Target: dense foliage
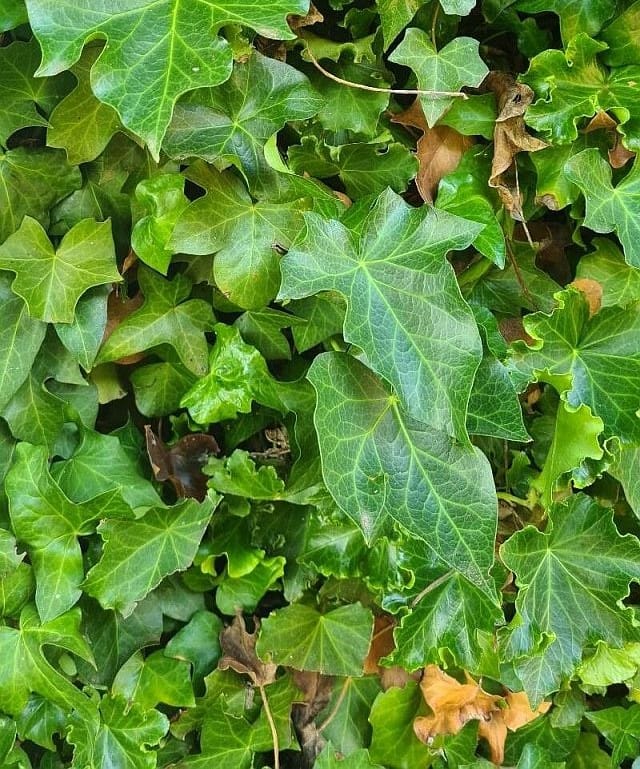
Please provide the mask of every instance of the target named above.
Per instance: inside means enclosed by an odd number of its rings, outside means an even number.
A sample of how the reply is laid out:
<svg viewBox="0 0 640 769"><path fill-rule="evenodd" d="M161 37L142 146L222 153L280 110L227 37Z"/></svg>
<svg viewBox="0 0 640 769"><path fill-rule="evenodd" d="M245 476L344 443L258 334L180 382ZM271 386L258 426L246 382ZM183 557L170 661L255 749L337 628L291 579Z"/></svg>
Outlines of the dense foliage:
<svg viewBox="0 0 640 769"><path fill-rule="evenodd" d="M526 769L598 769L631 765L640 749L640 160L640 2L601 0L321 0L136 0L0 0L0 765L20 769L107 769L297 767L361 769L480 769L498 764Z"/></svg>

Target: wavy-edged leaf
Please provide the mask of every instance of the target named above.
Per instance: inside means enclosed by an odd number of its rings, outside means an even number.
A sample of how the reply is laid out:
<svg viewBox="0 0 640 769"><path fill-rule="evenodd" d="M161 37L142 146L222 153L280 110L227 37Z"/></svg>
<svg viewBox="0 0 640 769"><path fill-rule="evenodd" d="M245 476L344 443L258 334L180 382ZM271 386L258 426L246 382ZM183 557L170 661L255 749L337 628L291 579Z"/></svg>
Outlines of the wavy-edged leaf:
<svg viewBox="0 0 640 769"><path fill-rule="evenodd" d="M563 40L567 43L577 34L581 32L594 35L598 32L606 21L613 15L615 8L615 0L518 0L515 4L517 9L529 13L554 12L559 18Z"/></svg>

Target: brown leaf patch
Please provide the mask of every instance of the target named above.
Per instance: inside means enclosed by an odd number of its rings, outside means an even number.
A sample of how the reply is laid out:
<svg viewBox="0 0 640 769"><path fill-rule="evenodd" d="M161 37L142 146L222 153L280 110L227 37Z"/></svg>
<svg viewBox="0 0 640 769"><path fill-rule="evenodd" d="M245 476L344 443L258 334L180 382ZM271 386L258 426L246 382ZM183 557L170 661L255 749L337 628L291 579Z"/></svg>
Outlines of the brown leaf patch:
<svg viewBox="0 0 640 769"><path fill-rule="evenodd" d="M581 291L587 300L589 309L590 318L597 313L601 307L603 292L602 285L593 279L583 278L577 278L570 285Z"/></svg>
<svg viewBox="0 0 640 769"><path fill-rule="evenodd" d="M219 447L214 437L203 433L186 435L169 448L146 424L145 433L147 451L155 479L162 482L169 481L173 486L179 498L191 497L203 502L207 492L207 478L202 471L202 467L209 457L219 453Z"/></svg>
<svg viewBox="0 0 640 769"><path fill-rule="evenodd" d="M392 122L416 128L422 132L422 137L418 140L416 156L420 165L416 179L416 185L423 200L433 204L440 180L447 174L456 169L464 152L475 143L471 137L465 136L454 129L444 125L429 128L418 99L416 99L408 109L392 117Z"/></svg>
<svg viewBox="0 0 640 769"><path fill-rule="evenodd" d="M636 153L626 148L622 143L622 137L617 131L618 122L606 112L600 110L590 121L587 126L583 129L583 133L589 133L601 129L606 131L612 145L608 152L608 157L610 165L616 169L623 167L630 159L635 158Z"/></svg>
<svg viewBox="0 0 640 769"><path fill-rule="evenodd" d="M260 687L267 686L276 680L277 665L272 663L264 663L257 656L255 650L258 627L253 634L248 633L242 614L237 614L231 624L220 633L220 641L223 657L219 660L218 667L223 670L231 669L241 674L248 675L255 686Z"/></svg>
<svg viewBox="0 0 640 769"><path fill-rule="evenodd" d="M519 221L523 221L522 204L522 197L519 187L515 162L515 156L520 152L535 152L548 146L545 142L529 134L524 123L524 114L534 98L534 91L524 84L519 83L508 73L492 71L485 80L485 86L495 93L499 111L494 130L494 154L489 185L497 190L503 203L513 218Z"/></svg>

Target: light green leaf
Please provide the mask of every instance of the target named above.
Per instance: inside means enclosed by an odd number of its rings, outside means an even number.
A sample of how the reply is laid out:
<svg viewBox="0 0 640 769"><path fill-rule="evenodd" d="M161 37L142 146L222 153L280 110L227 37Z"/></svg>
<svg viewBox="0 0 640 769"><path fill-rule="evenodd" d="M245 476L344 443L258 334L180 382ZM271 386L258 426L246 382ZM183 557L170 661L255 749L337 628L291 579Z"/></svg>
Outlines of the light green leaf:
<svg viewBox="0 0 640 769"><path fill-rule="evenodd" d="M623 246L626 262L635 267L640 267L640 226L634 213L640 202L640 163L636 162L624 178L614 187L612 183L612 169L596 149L588 149L571 158L565 165L565 173L570 180L579 187L585 198L586 211L583 225L599 233L615 232Z"/></svg>
<svg viewBox="0 0 640 769"><path fill-rule="evenodd" d="M256 649L258 655L261 659L302 670L319 672L325 675L350 676L362 676L364 661L369 648L373 627L373 618L370 611L359 604L346 605L322 614L312 607L301 604L294 604L273 612L263 621Z"/></svg>
<svg viewBox="0 0 640 769"><path fill-rule="evenodd" d="M235 450L229 457L221 458L210 457L203 469L204 473L209 476L208 486L223 494L230 494L251 499L271 500L284 498L285 485L283 481L278 475L275 468L269 465L257 466L247 451Z"/></svg>
<svg viewBox="0 0 640 769"><path fill-rule="evenodd" d="M190 678L190 666L188 662L165 656L161 649L143 657L141 652L135 652L119 670L111 687L111 695L124 698L128 706L134 703L139 705L146 712L160 703L178 707L194 707L195 703Z"/></svg>
<svg viewBox="0 0 640 769"><path fill-rule="evenodd" d="M28 19L26 9L24 5L24 0L5 0L0 8L0 31L5 32L13 29L23 24L27 23Z"/></svg>
<svg viewBox="0 0 640 769"><path fill-rule="evenodd" d="M80 297L76 306L74 319L71 324L61 323L56 324L56 332L64 345L74 358L87 372L91 370L103 338L107 322L107 301L112 287L107 285L90 289Z"/></svg>
<svg viewBox="0 0 640 769"><path fill-rule="evenodd" d="M390 769L422 769L430 761L432 754L428 747L419 741L413 730L413 722L416 716L421 714L425 706L418 685L410 680L403 688L393 687L378 696L371 709L370 720L373 730L372 740L369 750L372 760L378 761Z"/></svg>
<svg viewBox="0 0 640 769"><path fill-rule="evenodd" d="M411 21L419 8L427 3L429 0L376 0L376 5L378 9L383 34L385 49L389 48L395 39Z"/></svg>
<svg viewBox="0 0 640 769"><path fill-rule="evenodd" d="M578 675L582 683L594 687L605 687L632 679L638 671L640 664L640 643L630 643L621 648L612 648L606 643L597 643L595 653L583 661L578 669Z"/></svg>
<svg viewBox="0 0 640 769"><path fill-rule="evenodd" d="M489 463L478 449L454 443L447 435L412 419L400 407L396 398L371 372L350 356L332 353L316 357L308 375L318 394L315 422L319 437L325 482L336 501L361 528L369 541L390 528L395 520L414 537L421 539L448 565L464 574L474 584L490 596L495 591L487 574L492 563L496 521L496 500Z"/></svg>
<svg viewBox="0 0 640 769"><path fill-rule="evenodd" d="M384 769L378 764L372 763L369 753L366 749L361 749L353 752L346 756L341 750L334 748L331 741L317 758L314 766L318 769Z"/></svg>
<svg viewBox="0 0 640 769"><path fill-rule="evenodd" d="M619 67L623 65L636 65L640 59L640 10L640 2L631 2L628 8L622 9L605 28L598 37L609 45L609 50L602 56L610 67Z"/></svg>
<svg viewBox="0 0 640 769"><path fill-rule="evenodd" d="M624 144L631 150L640 150L640 113L637 96L637 83L640 76L640 67L626 67L609 71L598 63L597 56L607 48L606 44L594 40L584 33L571 40L566 51L548 50L539 54L531 60L529 70L521 79L533 88L539 98L526 112L526 121L530 126L548 136L554 144L569 144L578 137L578 120L591 117L600 111L610 111L619 118L619 131L624 137Z"/></svg>
<svg viewBox="0 0 640 769"><path fill-rule="evenodd" d="M216 85L227 80L231 72L232 52L227 42L214 34L226 24L242 24L250 27L266 37L290 39L293 35L286 23L286 14L307 13L307 0L275 0L267 5L251 0L240 0L232 5L199 0L186 6L178 0L141 0L132 7L126 0L113 3L108 0L93 0L81 7L73 0L28 0L29 20L43 51L43 62L37 74L51 75L69 67L78 60L84 43L96 37L107 38L108 44L91 70L92 89L99 99L115 108L126 126L146 141L154 158L158 159L161 144L179 96L194 89Z"/></svg>
<svg viewBox="0 0 640 769"><path fill-rule="evenodd" d="M0 617L17 619L25 605L32 600L35 590L35 581L32 567L23 562L13 571L0 579Z"/></svg>
<svg viewBox="0 0 640 769"><path fill-rule="evenodd" d="M344 755L350 755L369 743L371 739L371 727L368 720L372 704L381 689L380 682L376 677L367 676L360 678L347 677L343 680L335 680L331 697L326 707L318 716L317 722L323 724L334 711L336 715L321 729L323 737L331 743L334 748Z"/></svg>
<svg viewBox="0 0 640 769"><path fill-rule="evenodd" d="M625 306L640 299L640 270L626 265L622 252L610 239L600 238L594 238L591 244L596 249L580 258L576 270L576 277L594 280L599 283L603 291L601 303L605 307L615 305Z"/></svg>
<svg viewBox="0 0 640 769"><path fill-rule="evenodd" d="M193 615L188 624L181 628L167 643L164 650L166 656L190 662L193 667L194 679L200 679L214 668L220 656L221 651L219 640L219 636L224 626L220 617L208 611L198 611Z"/></svg>
<svg viewBox="0 0 640 769"><path fill-rule="evenodd" d="M184 500L172 507L151 509L140 519L133 521L106 520L97 527L104 541L101 559L88 573L83 586L85 592L97 598L104 608L116 609L125 617L132 613L137 603L141 600L166 577L175 572L185 570L192 562L217 500L210 498L200 504L191 499Z"/></svg>
<svg viewBox="0 0 640 769"><path fill-rule="evenodd" d="M206 424L234 418L240 413L250 413L253 400L278 410L283 409L278 393L276 380L271 376L265 361L256 349L244 343L237 328L218 323L214 328L216 335L216 342L210 352L210 373L198 380L182 398L181 406L187 408L194 420L200 424Z"/></svg>
<svg viewBox="0 0 640 769"><path fill-rule="evenodd" d="M613 765L618 765L626 758L637 758L640 747L640 705L634 704L628 708L616 707L609 708L595 712L585 713L586 718L591 722L613 747L612 759Z"/></svg>
<svg viewBox="0 0 640 769"><path fill-rule="evenodd" d="M68 164L62 151L46 148L28 149L22 146L4 153L0 153L0 243L17 230L21 224L25 215L33 217L44 226L49 226L49 211L57 203L75 190L81 187L82 179L79 169Z"/></svg>
<svg viewBox="0 0 640 769"><path fill-rule="evenodd" d="M76 87L55 107L49 118L49 127L47 133L47 144L52 147L64 149L71 164L79 164L93 160L101 154L115 133L122 129L118 114L114 108L98 100L91 89L90 72L101 52L101 46L89 45L85 49L80 59L71 70L77 81ZM47 83L49 77L42 80Z"/></svg>
<svg viewBox="0 0 640 769"><path fill-rule="evenodd" d="M516 9L530 13L553 12L559 16L563 42L568 43L577 34L583 32L594 36L613 14L615 9L615 0L517 0Z"/></svg>
<svg viewBox="0 0 640 769"><path fill-rule="evenodd" d="M515 669L534 707L548 694L558 689L562 681L573 674L586 646L602 640L616 647L640 637L631 609L622 607L622 599L628 595L630 581L640 578L640 542L632 535L620 536L613 522L611 510L602 508L587 496L580 494L552 507L546 532L542 532L531 526L515 533L500 547L504 564L515 573L519 592L516 603L517 613L505 637L505 655L514 661Z"/></svg>
<svg viewBox="0 0 640 769"><path fill-rule="evenodd" d="M5 480L13 529L19 541L26 546L36 575L36 603L40 617L45 622L54 619L72 607L81 595L80 585L84 576L83 559L78 537L92 533L98 520L106 516L131 516L130 510L116 492L108 492L83 504L75 504L65 496L48 472L47 449L20 442L16 449L17 458Z"/></svg>
<svg viewBox="0 0 640 769"><path fill-rule="evenodd" d="M283 576L286 559L280 555L261 559L252 571L239 577L224 576L216 591L216 605L222 614L233 616L239 611L247 613L254 612L260 601L269 590L273 589L279 579Z"/></svg>
<svg viewBox="0 0 640 769"><path fill-rule="evenodd" d="M171 248L182 253L199 255L215 253L213 276L217 286L230 301L243 308L260 310L274 298L280 285L279 255L278 248L287 249L303 226L302 212L310 207L308 202L301 200L283 203L253 201L241 180L229 173L221 173L198 162L187 171L187 177L206 190L206 195L192 202L179 218L170 241Z"/></svg>
<svg viewBox="0 0 640 769"><path fill-rule="evenodd" d="M470 397L467 416L467 428L470 434L491 436L513 441L528 441L528 435L524 426L521 406L505 365L489 353L485 355L477 371Z"/></svg>
<svg viewBox="0 0 640 769"><path fill-rule="evenodd" d="M283 259L280 299L298 299L326 290L338 290L346 297L348 307L345 322L345 339L365 350L369 365L394 385L405 408L411 416L466 441L466 409L474 375L481 358L481 343L472 313L461 297L451 268L445 257L447 251L468 246L479 230L479 225L443 212L412 208L390 190L380 196L352 230L339 221L324 219L313 213L306 214L307 234Z"/></svg>
<svg viewBox="0 0 640 769"><path fill-rule="evenodd" d="M251 310L242 314L234 323L239 330L244 341L257 348L267 360L291 359L291 350L289 340L283 332L285 328L299 329L307 325L304 320L288 313L266 307L260 310Z"/></svg>
<svg viewBox="0 0 640 769"><path fill-rule="evenodd" d="M389 57L391 61L411 68L416 74L420 89L436 91L457 92L464 86L479 86L489 71L479 55L478 49L479 43L475 39L461 36L454 39L437 52L428 35L422 30L415 28L408 28L402 41ZM420 95L419 98L428 126L432 128L451 106L453 102L453 97Z"/></svg>
<svg viewBox="0 0 640 769"><path fill-rule="evenodd" d="M3 409L27 378L43 341L47 325L30 317L25 302L19 297L13 294L10 288L11 280L9 275L0 273L0 303L3 320L0 332L0 410Z"/></svg>
<svg viewBox="0 0 640 769"><path fill-rule="evenodd" d="M12 290L26 301L31 317L48 322L72 323L78 299L87 289L99 285L120 281L121 277L117 269L110 223L85 220L74 226L65 236L55 251L42 225L30 217L25 217L19 229L0 246L0 268L12 271L16 276L12 284Z"/></svg>
<svg viewBox="0 0 640 769"><path fill-rule="evenodd" d="M138 281L145 300L141 307L122 321L104 343L95 363L109 362L165 344L172 346L182 363L195 374L204 375L207 370L207 345L204 332L214 329L214 319L210 304L200 299L189 299L192 284L187 278L179 274L169 281L162 278L149 268L141 267L138 271Z"/></svg>
<svg viewBox="0 0 640 769"><path fill-rule="evenodd" d="M199 157L210 162L222 160L239 164L249 180L255 182L258 174L265 166L263 150L266 140L283 127L288 121L305 119L314 115L322 107L322 100L312 89L307 79L301 72L286 64L254 52L246 63L236 63L230 78L223 86L194 92L181 99L177 106L164 143L164 150L173 158ZM305 5L304 0L296 0L298 7ZM271 2L268 7L271 14L274 6ZM294 6L294 0L289 0L288 5ZM278 0L277 4L284 4L286 0Z"/></svg>
<svg viewBox="0 0 640 769"><path fill-rule="evenodd" d="M184 193L184 177L179 174L158 174L139 183L135 193L138 207L145 215L136 222L131 235L131 246L141 260L166 276L173 252L169 243L174 226L189 202Z"/></svg>
<svg viewBox="0 0 640 769"><path fill-rule="evenodd" d="M293 301L287 304L287 308L298 317L307 322L303 325L295 325L292 329L293 338L297 350L301 353L306 351L332 336L340 334L343 329L346 310L346 303L341 293L328 291L319 293L313 296Z"/></svg>
<svg viewBox="0 0 640 769"><path fill-rule="evenodd" d="M640 465L640 448L628 447L621 451L614 465L609 471L620 481L627 500L636 515L640 518L640 475L637 470Z"/></svg>
<svg viewBox="0 0 640 769"><path fill-rule="evenodd" d="M617 436L625 443L640 443L640 420L636 414L640 400L640 351L636 342L640 331L640 305L634 304L625 308L605 307L590 318L586 299L582 293L573 288L556 294L558 308L550 315L538 313L527 316L524 320L526 332L535 340L529 348L523 341L513 343L509 365L518 386L537 379L549 382L561 393L566 393L566 404L576 409L583 405L589 406L593 415L603 420L605 436Z"/></svg>

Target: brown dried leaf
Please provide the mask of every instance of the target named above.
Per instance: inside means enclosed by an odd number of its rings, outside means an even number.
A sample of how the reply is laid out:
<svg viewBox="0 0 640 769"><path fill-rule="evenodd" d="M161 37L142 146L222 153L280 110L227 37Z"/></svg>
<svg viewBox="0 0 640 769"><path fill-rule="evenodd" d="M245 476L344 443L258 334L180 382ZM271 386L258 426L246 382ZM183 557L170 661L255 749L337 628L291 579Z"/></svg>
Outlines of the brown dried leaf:
<svg viewBox="0 0 640 769"><path fill-rule="evenodd" d="M374 629L368 654L365 660L363 671L365 675L376 674L380 673L380 668L378 664L380 658L389 654L394 650L395 646L393 635L393 631L396 623L393 617L387 614L383 614L375 617L374 624Z"/></svg>
<svg viewBox="0 0 640 769"><path fill-rule="evenodd" d="M504 760L504 748L508 730L515 731L548 711L552 703L544 700L534 712L531 708L527 695L523 692L510 692L505 698L506 707L491 713L488 719L480 722L478 733L479 737L485 739L489 745L491 759L496 765L501 765Z"/></svg>
<svg viewBox="0 0 640 769"><path fill-rule="evenodd" d="M267 686L276 680L277 665L272 663L264 663L257 656L255 650L258 627L252 635L247 632L244 620L241 614L237 614L231 624L220 633L220 644L224 656L219 660L218 667L223 670L231 669L239 673L248 675L255 686L260 687Z"/></svg>
<svg viewBox="0 0 640 769"><path fill-rule="evenodd" d="M630 159L635 158L636 153L627 149L622 143L622 138L617 131L618 122L614 118L604 111L599 111L582 131L588 133L601 129L606 131L613 145L608 152L609 164L616 169L623 167Z"/></svg>
<svg viewBox="0 0 640 769"><path fill-rule="evenodd" d="M617 123L606 111L599 110L583 130L583 133L590 133L597 130L603 129L607 131L616 130Z"/></svg>
<svg viewBox="0 0 640 769"><path fill-rule="evenodd" d="M602 285L593 279L583 278L579 278L569 284L582 292L586 298L588 303L590 316L595 315L599 310L601 306L603 293Z"/></svg>
<svg viewBox="0 0 640 769"><path fill-rule="evenodd" d="M313 766L317 757L327 743L318 728L316 721L317 716L326 708L330 701L334 685L334 679L316 672L293 670L294 683L303 694L304 698L303 702L294 704L292 710L292 718L302 753L304 766L309 767Z"/></svg>
<svg viewBox="0 0 640 769"><path fill-rule="evenodd" d="M546 148L547 144L527 132L524 121L524 114L534 97L534 92L527 85L519 83L508 73L493 71L486 78L485 85L495 93L499 111L494 130L494 154L489 185L497 190L503 203L514 219L523 221L522 198L517 180L517 171L514 158L520 152L533 152Z"/></svg>
<svg viewBox="0 0 640 769"><path fill-rule="evenodd" d="M203 433L190 434L180 439L170 448L146 424L145 433L147 451L155 479L162 482L167 481L171 482L179 498L191 497L203 502L207 492L207 478L202 471L202 467L209 457L219 453L219 447L214 437Z"/></svg>
<svg viewBox="0 0 640 769"><path fill-rule="evenodd" d="M527 333L524 327L523 321L521 317L508 317L499 321L499 329L506 342L510 344L517 340L524 340L528 345L533 345L534 341L532 337Z"/></svg>
<svg viewBox="0 0 640 769"><path fill-rule="evenodd" d="M290 27L293 32L297 32L304 27L311 26L324 20L324 16L318 10L313 3L310 3L308 13L305 15L289 15L287 20Z"/></svg>
<svg viewBox="0 0 640 769"><path fill-rule="evenodd" d="M621 168L627 164L629 160L635 158L636 153L627 149L622 143L621 138L617 133L616 135L615 144L608 152L608 157L610 165L615 169Z"/></svg>
<svg viewBox="0 0 640 769"><path fill-rule="evenodd" d="M403 112L392 117L392 121L405 126L415 127L421 131L422 135L417 144L417 151L416 156L420 165L416 179L416 185L423 200L433 204L440 180L447 174L456 169L464 152L475 143L472 138L461 134L454 129L444 125L429 128L417 98L410 107Z"/></svg>

